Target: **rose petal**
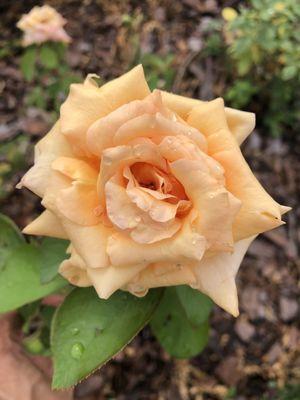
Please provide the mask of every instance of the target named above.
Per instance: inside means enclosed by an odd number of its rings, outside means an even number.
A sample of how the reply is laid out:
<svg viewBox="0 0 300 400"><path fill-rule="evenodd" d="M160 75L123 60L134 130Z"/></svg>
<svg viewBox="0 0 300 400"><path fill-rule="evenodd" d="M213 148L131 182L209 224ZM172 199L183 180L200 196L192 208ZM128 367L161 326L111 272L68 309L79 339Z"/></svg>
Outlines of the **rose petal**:
<svg viewBox="0 0 300 400"><path fill-rule="evenodd" d="M107 299L117 290L128 283L138 272L145 268L145 264L139 264L135 265L124 265L121 267L110 266L105 268L99 269L88 269L87 273L93 284L100 298Z"/></svg>
<svg viewBox="0 0 300 400"><path fill-rule="evenodd" d="M16 188L20 189L24 186L36 194L40 197L43 197L47 187L50 174L51 174L51 164L57 157L64 156L72 156L73 154L69 145L65 138L60 132L60 123L58 121L46 136L36 144L35 149L34 165L22 178Z"/></svg>
<svg viewBox="0 0 300 400"><path fill-rule="evenodd" d="M185 190L194 207L198 210L199 214L197 225L200 233L206 238L211 249L218 250L231 251L233 245L232 226L234 218L240 207L240 202L236 199L234 203L231 196L222 185L207 172L207 166L198 160L192 160L180 159L170 164L171 170L175 177L184 184Z"/></svg>
<svg viewBox="0 0 300 400"><path fill-rule="evenodd" d="M232 254L224 253L220 253L210 257L204 258L195 269L195 273L197 278L197 283L190 286L198 289L205 294L212 298L212 300L222 308L236 317L239 315L238 306L238 300L235 279L238 269L249 246L255 237L251 237L238 242L234 246L234 250Z"/></svg>
<svg viewBox="0 0 300 400"><path fill-rule="evenodd" d="M87 183L96 184L98 175L98 171L85 161L79 159L67 157L58 157L53 161L51 165L53 169L65 175L73 180L75 180Z"/></svg>
<svg viewBox="0 0 300 400"><path fill-rule="evenodd" d="M260 233L278 226L282 224L279 204L274 201L265 191L255 177L244 159L236 142L232 137L228 129L224 109L224 104L222 99L216 99L193 109L189 115L188 122L192 125L198 127L207 137L209 153L225 168L226 187L235 197L241 200L242 206L234 222L234 237L235 241Z"/></svg>
<svg viewBox="0 0 300 400"><path fill-rule="evenodd" d="M144 114L154 114L159 111L163 112L163 107L159 91L155 91L143 100L135 100L118 108L106 116L95 121L90 127L87 132L87 144L91 153L100 156L105 149L114 146L114 137L119 128L131 119Z"/></svg>
<svg viewBox="0 0 300 400"><path fill-rule="evenodd" d="M95 211L99 205L98 195L97 194L95 185L85 184L78 181L74 181L70 187L61 190L57 196L56 202L56 206L59 212L65 217L77 224L85 226L97 225L100 222L99 217Z"/></svg>
<svg viewBox="0 0 300 400"><path fill-rule="evenodd" d="M236 140L239 145L244 141L253 130L255 126L255 114L253 113L247 112L225 107L225 111L227 123L230 131ZM169 109L173 110L178 115L185 120L187 120L189 114L193 108L206 103L199 100L181 96L166 92L162 91L162 95L163 101Z"/></svg>
<svg viewBox="0 0 300 400"><path fill-rule="evenodd" d="M73 248L71 252L71 257L68 259L63 261L60 265L59 269L59 273L72 284L76 286L83 287L87 287L93 285L87 273L87 269L85 264L81 257L76 253Z"/></svg>
<svg viewBox="0 0 300 400"><path fill-rule="evenodd" d="M196 129L181 122L172 120L167 118L160 113L156 113L155 115L149 115L145 114L132 119L125 123L119 128L114 137L114 145L123 145L138 137L146 137L150 138L154 141L159 142L161 136L175 136L179 135L189 137L197 144L199 148L205 151L207 147L205 137Z"/></svg>
<svg viewBox="0 0 300 400"><path fill-rule="evenodd" d="M146 294L147 290L151 288L173 286L187 284L189 285L196 284L196 279L193 266L186 263L183 265L179 263L160 263L156 264L152 264L140 272L132 281L128 283L125 289L138 296L142 293Z"/></svg>
<svg viewBox="0 0 300 400"><path fill-rule="evenodd" d="M71 84L69 96L61 107L61 131L67 138L82 154L91 155L86 142L86 134L89 127L98 119L105 116L119 107L134 100L142 99L147 96L150 92L144 76L143 67L139 65L127 73L116 79L107 83L100 88L96 87L89 78L82 84Z"/></svg>
<svg viewBox="0 0 300 400"><path fill-rule="evenodd" d="M114 233L109 239L107 245L107 254L108 252L112 264L116 266L136 264L144 262L148 264L162 261L179 262L189 260L201 260L201 259L206 248L206 239L198 233L192 230L190 219L191 217L185 219L183 227L172 238L150 244L140 244L135 242L126 235L122 233Z"/></svg>
<svg viewBox="0 0 300 400"><path fill-rule="evenodd" d="M67 239L67 235L62 226L59 219L49 210L45 210L43 213L23 229L23 233L33 235L44 236L48 236L63 239Z"/></svg>

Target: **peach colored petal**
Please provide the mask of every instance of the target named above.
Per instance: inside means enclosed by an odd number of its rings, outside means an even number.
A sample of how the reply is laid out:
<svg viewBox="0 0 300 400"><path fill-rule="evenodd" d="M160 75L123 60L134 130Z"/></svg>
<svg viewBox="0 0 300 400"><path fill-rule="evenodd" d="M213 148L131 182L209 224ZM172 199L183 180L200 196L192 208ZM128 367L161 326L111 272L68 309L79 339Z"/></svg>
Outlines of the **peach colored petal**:
<svg viewBox="0 0 300 400"><path fill-rule="evenodd" d="M136 227L141 220L141 211L130 200L124 188L118 185L111 180L106 183L105 188L106 205L107 213L109 218L115 225L121 229L132 229Z"/></svg>
<svg viewBox="0 0 300 400"><path fill-rule="evenodd" d="M110 220L119 228L124 230L131 229L130 235L137 243L153 243L157 241L171 237L180 229L181 223L174 219L168 223L157 223L150 218L145 211L150 211L138 207L132 200L125 189L111 180L106 183L105 188L107 213Z"/></svg>
<svg viewBox="0 0 300 400"><path fill-rule="evenodd" d="M131 146L118 146L104 150L102 157L97 187L99 197L102 205L104 202L104 188L105 184L111 177L115 175L118 170L123 170L126 165L130 166L136 162L149 162L152 164L157 166L162 169L166 169L167 165L165 159L160 154L156 145L147 143L145 144L138 144Z"/></svg>
<svg viewBox="0 0 300 400"><path fill-rule="evenodd" d="M99 205L99 202L95 185L85 184L78 181L74 181L70 187L61 190L58 195L56 199L56 206L58 210L62 215L75 223L79 225L87 226L96 225L100 222L99 217L95 211Z"/></svg>
<svg viewBox="0 0 300 400"><path fill-rule="evenodd" d="M120 267L110 266L105 268L97 269L88 269L87 273L93 284L100 298L107 299L117 290L128 283L138 272L145 268L145 264L139 264L135 265L124 265Z"/></svg>
<svg viewBox="0 0 300 400"><path fill-rule="evenodd" d="M207 166L198 160L192 160L180 159L170 164L171 171L178 180L184 184L185 190L194 207L198 210L199 216L197 223L197 227L202 235L206 238L211 249L218 250L231 251L233 244L232 229L232 225L234 218L240 207L240 200L233 201L232 197L222 185L207 172Z"/></svg>
<svg viewBox="0 0 300 400"><path fill-rule="evenodd" d="M238 300L235 279L238 269L249 246L255 237L251 237L238 242L234 246L234 250L232 254L224 253L220 253L210 257L204 258L195 269L195 273L197 277L197 283L190 286L198 289L202 292L211 297L213 301L225 310L234 316L237 317L239 313L238 308Z"/></svg>
<svg viewBox="0 0 300 400"><path fill-rule="evenodd" d="M35 148L34 165L22 178L20 182L16 187L20 189L24 186L42 198L48 185L49 178L51 171L51 164L57 157L64 156L72 156L72 151L68 143L64 137L60 132L60 123L58 121L46 136L36 144Z"/></svg>
<svg viewBox="0 0 300 400"><path fill-rule="evenodd" d="M96 184L97 179L98 175L98 171L86 162L82 160L74 158L66 157L58 157L53 161L51 165L53 169L65 175L73 180L75 180L87 183Z"/></svg>
<svg viewBox="0 0 300 400"><path fill-rule="evenodd" d="M87 132L87 144L91 153L100 156L105 149L114 146L114 137L119 128L128 121L138 116L145 114L153 114L164 109L163 108L161 98L159 91L155 91L143 100L135 100L118 108L106 116L95 121L90 127Z"/></svg>
<svg viewBox="0 0 300 400"><path fill-rule="evenodd" d="M173 220L161 223L154 221L148 216L143 215L141 220L134 229L130 233L131 238L136 242L142 244L152 244L160 241L166 239L173 237L176 232L181 228L181 221L177 218Z"/></svg>
<svg viewBox="0 0 300 400"><path fill-rule="evenodd" d="M129 291L133 294L138 296L142 293L143 295L146 294L147 290L151 288L172 286L181 285L185 284L190 285L196 284L196 279L193 266L187 263L182 265L179 263L159 263L155 264L152 264L143 270L130 282L124 288Z"/></svg>
<svg viewBox="0 0 300 400"><path fill-rule="evenodd" d="M145 262L147 264L164 261L177 262L182 262L186 260L201 260L201 259L206 248L206 242L205 238L193 230L191 226L190 218L186 218L183 227L170 239L163 240L155 243L145 245L137 243L123 233L115 233L111 235L107 243L107 252L113 265L118 266L125 264L136 264Z"/></svg>
<svg viewBox="0 0 300 400"><path fill-rule="evenodd" d="M206 135L208 144L209 154L219 162L224 167L227 189L237 198L242 201L242 206L234 222L234 237L235 241L260 233L278 226L282 224L281 217L280 206L265 191L254 176L242 155L236 142L232 137L228 129L224 109L224 104L222 99L216 99L193 109L188 119L190 124L199 128Z"/></svg>
<svg viewBox="0 0 300 400"><path fill-rule="evenodd" d="M62 219L62 224L77 253L81 256L88 268L103 268L109 266L109 260L106 252L107 240L112 233L112 229L100 224L92 226L80 226L66 219Z"/></svg>
<svg viewBox="0 0 300 400"><path fill-rule="evenodd" d="M227 123L231 132L235 138L240 145L253 130L255 126L255 114L253 113L247 112L225 107L225 111ZM164 104L185 120L187 120L189 115L193 108L205 103L207 103L199 100L181 96L166 92L163 91L161 92Z"/></svg>
<svg viewBox="0 0 300 400"><path fill-rule="evenodd" d="M67 239L67 235L62 226L59 219L49 210L45 210L43 213L23 229L23 233L33 235L44 236L48 236L63 239Z"/></svg>
<svg viewBox="0 0 300 400"><path fill-rule="evenodd" d="M161 136L175 136L179 135L189 137L197 144L199 148L205 151L207 147L205 137L196 129L184 123L167 118L160 113L156 113L155 115L149 115L145 114L132 119L122 125L115 134L114 141L114 145L123 145L138 137L147 137L156 142L160 141Z"/></svg>
<svg viewBox="0 0 300 400"><path fill-rule="evenodd" d="M160 200L152 196L153 195L145 191L141 190L143 188L135 187L136 188L126 189L127 195L136 206L142 210L148 213L151 218L155 221L160 222L166 222L171 220L175 218L177 210L177 205L168 203L162 200Z"/></svg>
<svg viewBox="0 0 300 400"><path fill-rule="evenodd" d="M85 287L92 286L92 283L87 273L87 269L85 264L81 257L77 254L72 247L71 253L71 257L69 259L65 260L60 264L59 269L59 273L73 285L81 287Z"/></svg>
<svg viewBox="0 0 300 400"><path fill-rule="evenodd" d="M139 65L127 73L116 79L107 83L100 88L96 87L88 76L83 84L71 84L69 96L61 107L61 131L74 146L78 149L81 154L91 155L86 142L88 128L98 119L105 116L119 107L132 101L145 98L150 92L144 76L143 67Z"/></svg>

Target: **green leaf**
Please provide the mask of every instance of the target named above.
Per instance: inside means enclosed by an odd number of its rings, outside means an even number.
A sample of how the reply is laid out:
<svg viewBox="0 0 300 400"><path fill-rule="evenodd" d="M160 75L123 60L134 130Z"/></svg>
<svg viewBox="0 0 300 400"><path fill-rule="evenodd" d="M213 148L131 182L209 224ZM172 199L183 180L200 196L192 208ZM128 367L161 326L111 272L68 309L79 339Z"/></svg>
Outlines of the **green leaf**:
<svg viewBox="0 0 300 400"><path fill-rule="evenodd" d="M14 309L48 295L66 286L67 282L62 277L58 276L50 283L42 285L40 281L40 274L41 252L38 247L31 244L21 244L15 248L6 261L6 263L0 274L0 314Z"/></svg>
<svg viewBox="0 0 300 400"><path fill-rule="evenodd" d="M177 358L189 358L194 356L201 352L205 346L208 340L209 326L208 321L203 322L204 316L208 316L206 300L203 303L203 317L200 316L195 318L197 303L199 304L199 314L201 314L202 302L186 291L175 287L166 288L163 298L154 314L150 324L155 335L166 351L171 355ZM192 299L191 308L186 302Z"/></svg>
<svg viewBox="0 0 300 400"><path fill-rule="evenodd" d="M57 67L59 63L59 62L57 54L53 48L51 48L49 44L45 44L41 47L39 57L40 55L40 61L43 66L48 69L53 69Z"/></svg>
<svg viewBox="0 0 300 400"><path fill-rule="evenodd" d="M138 298L126 292L118 291L107 300L100 299L93 288L79 289L77 288L68 296L58 310L54 318L52 326L52 349L54 361L54 367L53 388L58 389L71 387L100 367L123 348L146 324L160 301L163 291L159 289L152 290L144 297Z"/></svg>
<svg viewBox="0 0 300 400"><path fill-rule="evenodd" d="M22 57L21 56L20 67L25 79L28 81L32 81L33 78L35 73L36 52L36 47L34 46L29 46L25 51Z"/></svg>
<svg viewBox="0 0 300 400"><path fill-rule="evenodd" d="M15 224L9 218L2 214L0 214L0 271L4 267L8 257L14 248L20 244L24 243L24 239L21 233Z"/></svg>
<svg viewBox="0 0 300 400"><path fill-rule="evenodd" d="M207 320L211 311L213 304L212 300L198 290L193 289L186 285L176 286L176 292L182 306L186 314L187 319L193 324L199 326Z"/></svg>
<svg viewBox="0 0 300 400"><path fill-rule="evenodd" d="M41 252L41 272L40 270L41 276L41 283L49 283L57 276L58 268L60 264L66 257L66 250L69 242L65 240L56 239L52 238L45 238L42 243L40 248Z"/></svg>

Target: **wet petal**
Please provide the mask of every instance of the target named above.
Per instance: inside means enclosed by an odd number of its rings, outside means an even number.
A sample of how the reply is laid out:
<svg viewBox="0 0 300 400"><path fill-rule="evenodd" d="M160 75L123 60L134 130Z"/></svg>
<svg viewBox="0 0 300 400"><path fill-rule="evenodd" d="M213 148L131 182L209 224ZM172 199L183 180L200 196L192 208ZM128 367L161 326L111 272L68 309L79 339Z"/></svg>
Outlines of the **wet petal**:
<svg viewBox="0 0 300 400"><path fill-rule="evenodd" d="M154 263L163 261L180 262L186 260L201 260L201 259L206 248L206 242L205 238L193 230L189 218L186 218L183 227L170 239L163 240L152 244L139 244L123 233L114 233L109 239L107 245L107 252L113 265L118 266L125 264L135 264L143 262L148 263Z"/></svg>
<svg viewBox="0 0 300 400"><path fill-rule="evenodd" d="M82 160L74 158L66 157L58 157L53 161L51 165L53 169L63 174L71 179L87 183L92 183L96 184L97 179L98 175L98 171L86 162Z"/></svg>

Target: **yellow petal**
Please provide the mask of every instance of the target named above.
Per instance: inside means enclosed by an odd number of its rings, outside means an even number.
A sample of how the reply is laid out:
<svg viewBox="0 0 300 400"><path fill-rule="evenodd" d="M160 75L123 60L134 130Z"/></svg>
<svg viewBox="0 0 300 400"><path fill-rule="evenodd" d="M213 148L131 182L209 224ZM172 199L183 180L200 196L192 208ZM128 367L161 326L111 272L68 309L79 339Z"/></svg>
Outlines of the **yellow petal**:
<svg viewBox="0 0 300 400"><path fill-rule="evenodd" d="M81 257L77 254L72 247L71 253L71 257L68 259L63 261L60 265L59 269L59 273L72 284L81 287L87 287L93 285L87 273L87 269L85 264Z"/></svg>
<svg viewBox="0 0 300 400"><path fill-rule="evenodd" d="M87 147L86 136L88 128L97 120L113 111L119 107L134 100L142 99L147 96L150 92L144 76L143 67L140 65L120 77L98 88L95 85L91 84L89 79L82 84L72 84L70 88L70 94L61 108L61 131L76 148L82 153L80 154L91 155Z"/></svg>
<svg viewBox="0 0 300 400"><path fill-rule="evenodd" d="M225 106L225 111L227 123L231 132L236 139L240 145L245 139L253 130L255 126L255 114L226 107ZM205 102L199 100L177 95L170 93L166 92L162 92L163 101L166 105L169 108L185 120L187 120L189 114L195 106L196 108L201 104L205 104Z"/></svg>
<svg viewBox="0 0 300 400"><path fill-rule="evenodd" d="M145 268L145 264L139 264L135 265L124 265L121 267L110 266L105 268L98 269L88 269L87 273L93 284L100 298L107 299L117 290L128 283L135 275Z"/></svg>
<svg viewBox="0 0 300 400"><path fill-rule="evenodd" d="M69 145L60 131L60 125L58 121L49 132L35 147L34 165L23 177L17 187L18 188L26 187L40 197L43 197L46 190L51 172L51 164L58 156L70 156L73 154Z"/></svg>
<svg viewBox="0 0 300 400"><path fill-rule="evenodd" d="M236 142L227 127L224 109L224 104L222 98L203 104L193 109L188 118L188 123L200 129L206 136L208 144L208 153L221 164L225 170L226 188L237 198L242 202L242 206L234 221L234 239L237 241L249 237L276 227L282 224L279 204L270 197L259 183L251 171L243 156Z"/></svg>
<svg viewBox="0 0 300 400"><path fill-rule="evenodd" d="M67 235L62 226L59 219L51 212L46 209L43 213L23 229L23 233L33 235L47 236L64 239L67 239Z"/></svg>
<svg viewBox="0 0 300 400"><path fill-rule="evenodd" d="M226 253L220 253L210 257L204 258L195 269L195 273L197 278L197 283L190 286L199 290L210 297L216 304L234 316L237 317L239 313L238 308L238 300L235 279L238 269L249 246L255 237L251 237L238 242L234 246L234 250L232 254Z"/></svg>

